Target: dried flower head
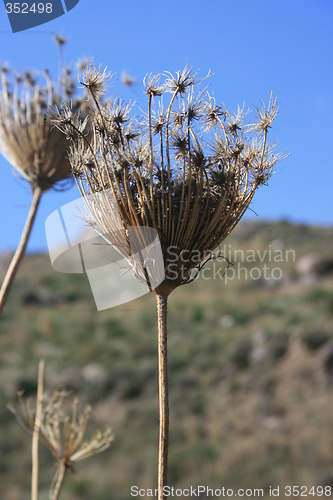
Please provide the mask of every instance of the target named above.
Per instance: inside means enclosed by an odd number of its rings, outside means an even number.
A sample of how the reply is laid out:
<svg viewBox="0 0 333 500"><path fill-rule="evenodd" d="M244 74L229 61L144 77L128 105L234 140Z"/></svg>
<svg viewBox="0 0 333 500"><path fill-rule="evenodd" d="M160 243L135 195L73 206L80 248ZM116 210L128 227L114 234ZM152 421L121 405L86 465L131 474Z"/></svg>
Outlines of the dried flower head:
<svg viewBox="0 0 333 500"><path fill-rule="evenodd" d="M83 100L74 98L75 86L69 72L65 70L65 76L59 86L53 82L47 69L44 73L44 79L27 71L22 77L18 77L7 69L2 69L1 74L0 109L0 150L7 159L23 177L31 184L32 188L39 187L42 191L46 191L60 181L67 180L72 176L66 150L67 146L65 136L48 121L47 114L62 102L71 102L75 111L83 110Z"/></svg>
<svg viewBox="0 0 333 500"><path fill-rule="evenodd" d="M275 99L272 92L267 106L265 104L263 100L260 108L256 108L258 115L258 119L257 123L253 124L252 127L255 130L260 131L258 132L264 131L271 127L274 120L277 115L279 108L276 97Z"/></svg>
<svg viewBox="0 0 333 500"><path fill-rule="evenodd" d="M145 90L146 95L152 97L161 96L163 91L163 88L160 83L161 77L162 76L157 74L157 75L151 73L146 75L143 82Z"/></svg>
<svg viewBox="0 0 333 500"><path fill-rule="evenodd" d="M95 97L104 93L105 89L105 84L111 77L111 73L107 71L106 67L102 72L101 68L101 64L98 68L92 61L86 67L83 75L80 79L80 83L89 91L91 95Z"/></svg>
<svg viewBox="0 0 333 500"><path fill-rule="evenodd" d="M136 78L132 76L129 74L124 70L121 74L121 80L122 84L128 87L131 87L135 85L136 83Z"/></svg>
<svg viewBox="0 0 333 500"><path fill-rule="evenodd" d="M114 438L110 428L103 432L98 431L90 438L86 439L86 433L91 413L91 406L86 406L80 411L78 398L69 401L70 392L62 390L63 391L56 390L51 396L43 395L42 405L40 419L39 438L49 450L52 454L57 464L57 470L52 484L55 485L59 474L64 472L67 469L73 469L76 464L85 459L102 452L109 448ZM20 425L28 432L32 435L35 425L36 407L31 398L24 398L21 392L18 395L19 403L18 407L9 406L10 411L15 415Z"/></svg>
<svg viewBox="0 0 333 500"><path fill-rule="evenodd" d="M112 106L102 108L97 104L92 111L93 140L90 145L82 138L71 145L70 159L77 184L94 220L107 241L128 256L134 253L130 243L129 233L132 227L151 227L157 232L162 248L165 275L161 284L153 290L158 295L166 296L178 286L191 281L192 271L214 251L238 223L250 204L257 188L269 179L276 163L284 157L281 153L274 154L275 146L267 142L268 129L276 115L277 110L276 101L271 97L268 107L258 111L260 126L250 126L247 122L248 112L239 106L236 114L231 114L224 106L216 104L214 97L204 91L197 93L196 88L201 82L189 67L173 75L167 72L163 75L148 75L145 80L145 90L148 100L148 112L141 119L132 117L131 124L137 124L136 133L126 137L127 122L130 118L131 108L118 101ZM93 168L84 168L87 152L90 156ZM147 242L143 231L139 237L141 248ZM97 81L105 80L105 71L94 76ZM148 281L145 273L136 271L140 279ZM151 255L148 260L153 261L156 255Z"/></svg>

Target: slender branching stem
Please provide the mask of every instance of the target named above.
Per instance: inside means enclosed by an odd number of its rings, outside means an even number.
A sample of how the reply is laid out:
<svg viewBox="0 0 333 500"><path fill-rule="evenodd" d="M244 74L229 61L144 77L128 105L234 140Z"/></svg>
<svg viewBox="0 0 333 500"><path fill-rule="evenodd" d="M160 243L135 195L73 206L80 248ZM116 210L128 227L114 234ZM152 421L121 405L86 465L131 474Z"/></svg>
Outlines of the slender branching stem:
<svg viewBox="0 0 333 500"><path fill-rule="evenodd" d="M263 162L266 148L267 138L267 134L268 132L267 127L264 131L264 137L262 150L261 157L260 165L258 171L260 175L262 171Z"/></svg>
<svg viewBox="0 0 333 500"><path fill-rule="evenodd" d="M41 360L39 363L38 374L37 396L36 405L36 410L34 426L32 441L32 472L31 495L31 500L38 500L39 472L39 436L40 430L43 398L44 386L44 381L45 361Z"/></svg>
<svg viewBox="0 0 333 500"><path fill-rule="evenodd" d="M168 390L167 346L167 297L162 295L157 295L158 327L158 348L159 392L159 449L158 472L158 500L164 500L165 497L163 493L164 488L167 484L168 454L169 417Z"/></svg>
<svg viewBox="0 0 333 500"><path fill-rule="evenodd" d="M37 187L34 189L32 201L25 225L19 244L12 259L1 287L0 294L0 316L4 307L11 289L14 279L22 259L24 255L31 232L38 208L42 195L42 191L40 187Z"/></svg>
<svg viewBox="0 0 333 500"><path fill-rule="evenodd" d="M151 112L152 102L152 98L151 94L149 94L148 107L148 112L149 130L149 134L150 154L150 172L152 172L153 164L154 160L153 155L153 146L152 127L152 121ZM151 179L152 181L152 177L151 175Z"/></svg>
<svg viewBox="0 0 333 500"><path fill-rule="evenodd" d="M57 479L51 498L51 500L58 500L63 484L64 479L66 471L66 466L64 463L60 463L58 467L57 475Z"/></svg>

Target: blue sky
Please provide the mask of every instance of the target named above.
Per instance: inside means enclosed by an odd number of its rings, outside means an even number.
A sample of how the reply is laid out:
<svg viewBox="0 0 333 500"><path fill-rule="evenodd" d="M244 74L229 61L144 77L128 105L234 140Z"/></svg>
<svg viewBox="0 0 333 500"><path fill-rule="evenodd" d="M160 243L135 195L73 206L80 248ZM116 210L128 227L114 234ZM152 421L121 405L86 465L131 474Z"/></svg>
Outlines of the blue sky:
<svg viewBox="0 0 333 500"><path fill-rule="evenodd" d="M93 56L96 62L101 62L120 75L123 70L137 78L137 85L130 90L122 88L120 81L111 89L126 99L141 99L143 78L147 72L182 69L187 62L200 70L203 76L210 68L215 74L210 83L217 101L223 101L231 111L244 102L252 108L262 99L268 100L271 89L280 101L280 111L271 134L271 140L278 140L281 149L291 152L291 156L278 166L279 171L272 178L268 187L261 187L251 206L260 218L277 220L282 218L297 222L333 225L333 202L332 189L333 173L332 156L333 78L333 2L328 0L170 0L163 2L152 0L80 0L78 6L61 18L39 27L20 33L12 34L3 3L0 4L0 64L8 63L17 70L48 67L56 78L58 60L57 49L51 37L52 33L65 33L69 40L65 50L65 63L74 62L84 56ZM0 209L3 216L0 222L0 250L15 248L20 236L30 201L29 187L13 175L11 166L0 155ZM79 197L74 185L71 190L61 194L49 192L44 195L29 245L28 251L44 250L46 246L44 223L47 216L62 205ZM249 212L248 217L253 218L254 214Z"/></svg>

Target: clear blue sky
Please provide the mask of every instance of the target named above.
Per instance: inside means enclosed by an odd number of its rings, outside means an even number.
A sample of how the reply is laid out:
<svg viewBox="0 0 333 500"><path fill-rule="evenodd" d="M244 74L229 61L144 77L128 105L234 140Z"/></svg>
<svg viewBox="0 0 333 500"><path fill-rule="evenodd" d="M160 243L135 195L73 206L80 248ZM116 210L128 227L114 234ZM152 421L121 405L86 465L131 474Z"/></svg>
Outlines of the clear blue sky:
<svg viewBox="0 0 333 500"><path fill-rule="evenodd" d="M133 90L122 89L120 82L113 90L126 98L141 99L141 82L147 72L182 69L187 62L204 74L210 69L216 73L211 80L211 91L231 110L244 101L251 107L263 98L268 99L271 89L277 96L281 107L270 138L280 142L281 148L290 152L291 156L279 166L281 170L272 178L268 187L262 187L253 201L252 207L262 220L286 218L290 221L333 225L333 198L332 194L333 168L332 160L333 76L333 0L169 0L164 2L155 0L80 0L78 6L61 18L37 28L12 35L3 3L0 4L0 64L7 62L16 69L49 67L56 78L57 72L57 50L51 38L52 33L64 32L69 40L65 53L66 62L74 62L83 56L92 56L120 75L123 69L136 77L138 84ZM0 210L3 215L0 222L0 250L16 247L23 226L30 201L30 193L27 185L12 175L12 167L0 156ZM46 217L61 205L78 197L76 186L64 194L50 192L44 196L28 249L33 251L46 249L44 223Z"/></svg>

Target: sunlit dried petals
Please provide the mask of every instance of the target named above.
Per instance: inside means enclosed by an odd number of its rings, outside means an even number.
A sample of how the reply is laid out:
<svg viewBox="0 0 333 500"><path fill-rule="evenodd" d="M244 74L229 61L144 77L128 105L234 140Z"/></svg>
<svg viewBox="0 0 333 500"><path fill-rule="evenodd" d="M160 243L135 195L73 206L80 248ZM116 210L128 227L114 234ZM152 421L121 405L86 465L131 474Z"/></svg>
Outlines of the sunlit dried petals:
<svg viewBox="0 0 333 500"><path fill-rule="evenodd" d="M278 113L279 107L278 102L277 104L277 99L273 97L273 93L271 92L269 101L266 107L264 100L261 104L261 108L256 107L257 112L258 116L258 122L250 126L250 130L255 130L259 132L266 131L270 128L272 124Z"/></svg>
<svg viewBox="0 0 333 500"><path fill-rule="evenodd" d="M128 120L129 115L132 108L133 108L133 104L130 102L125 104L121 99L116 99L111 103L105 109L103 113L110 117L113 122L118 125L124 125Z"/></svg>
<svg viewBox="0 0 333 500"><path fill-rule="evenodd" d="M160 96L162 95L163 90L163 86L160 85L161 75L159 74L153 74L151 73L146 75L143 82L145 90L146 95L153 97Z"/></svg>
<svg viewBox="0 0 333 500"><path fill-rule="evenodd" d="M183 112L186 119L187 124L190 125L194 121L200 120L203 115L204 111L204 107L203 102L201 98L201 94L196 99L194 95L193 88L192 86L192 90L187 94L187 98L186 102L183 102Z"/></svg>
<svg viewBox="0 0 333 500"><path fill-rule="evenodd" d="M199 71L192 73L192 68L190 67L186 66L182 71L177 71L174 75L166 70L165 74L167 78L164 86L166 91L172 94L177 94L181 96L185 94L188 90L190 88L195 84L195 79Z"/></svg>
<svg viewBox="0 0 333 500"><path fill-rule="evenodd" d="M207 100L203 103L204 118L205 130L208 131L215 127L220 120L225 120L226 116L226 111L224 110L222 105L216 105L216 99L207 92Z"/></svg>
<svg viewBox="0 0 333 500"><path fill-rule="evenodd" d="M228 129L231 133L232 134L237 135L238 132L242 130L245 119L249 112L249 110L248 109L245 113L244 109L245 105L244 103L242 107L238 106L237 112L233 114L227 113L227 125Z"/></svg>
<svg viewBox="0 0 333 500"><path fill-rule="evenodd" d="M112 76L111 72L108 72L106 67L102 72L102 65L98 66L98 67L91 62L87 66L84 73L82 78L80 79L80 83L94 96L102 95L105 91L105 86L106 82L110 80Z"/></svg>
<svg viewBox="0 0 333 500"><path fill-rule="evenodd" d="M85 135L85 131L88 121L88 115L82 121L80 113L74 113L70 105L64 104L60 110L57 106L53 109L52 109L48 116L51 123L57 128L65 134L67 139L76 140Z"/></svg>

